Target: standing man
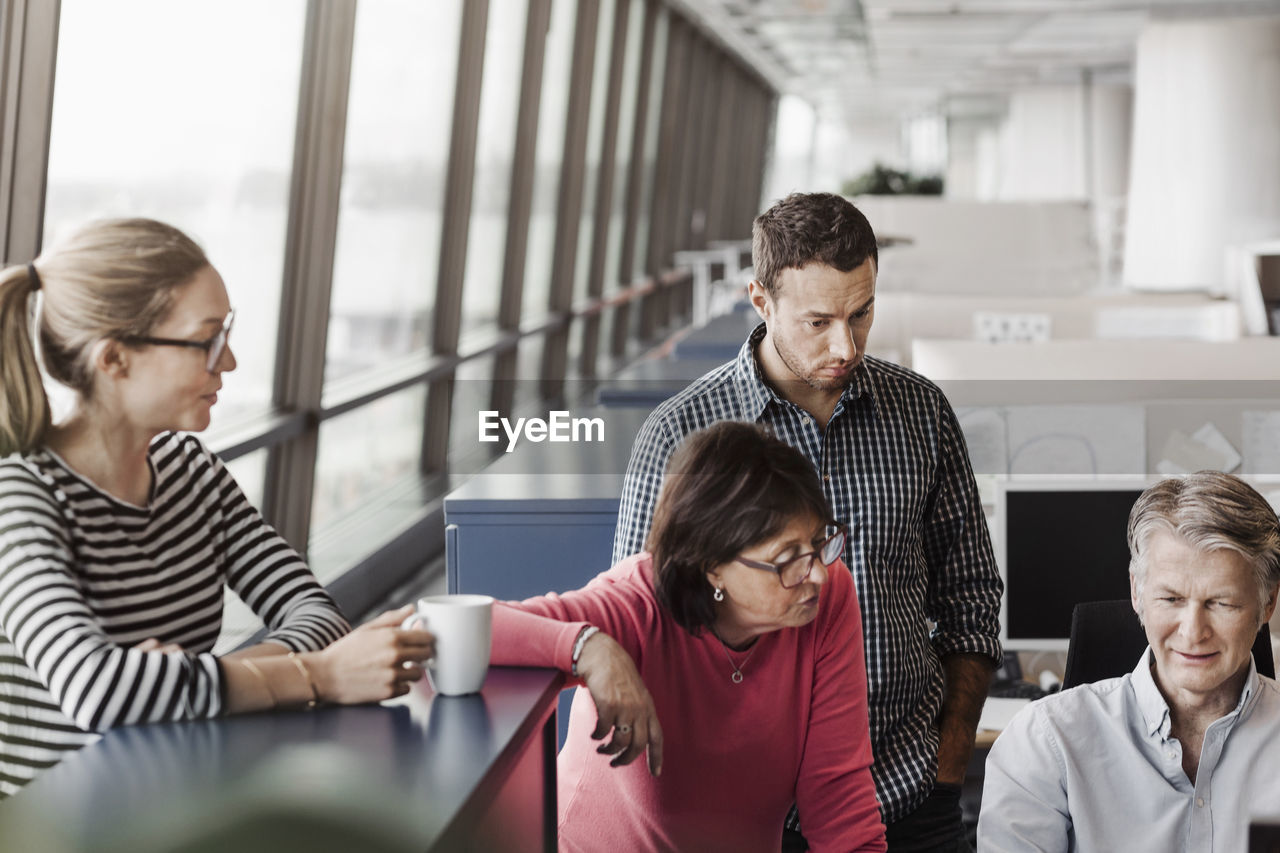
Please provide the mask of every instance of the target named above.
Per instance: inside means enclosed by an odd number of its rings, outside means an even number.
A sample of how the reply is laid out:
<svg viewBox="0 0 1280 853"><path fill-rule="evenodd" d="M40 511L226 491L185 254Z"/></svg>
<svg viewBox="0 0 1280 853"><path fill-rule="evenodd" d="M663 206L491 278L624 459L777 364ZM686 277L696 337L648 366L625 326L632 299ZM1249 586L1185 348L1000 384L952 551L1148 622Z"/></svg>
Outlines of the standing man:
<svg viewBox="0 0 1280 853"><path fill-rule="evenodd" d="M998 614L1002 588L965 444L952 408L936 385L907 369L864 355L874 314L877 250L871 224L850 202L833 194L793 194L774 205L754 222L753 258L757 279L750 283L750 298L763 323L752 332L735 360L719 367L655 409L637 437L625 479L613 554L615 562L644 548L667 459L685 435L721 419L759 422L805 453L819 473L836 516L849 530L844 558L855 577L863 617L874 778L891 851L967 851L958 798L991 674L1000 657Z"/></svg>

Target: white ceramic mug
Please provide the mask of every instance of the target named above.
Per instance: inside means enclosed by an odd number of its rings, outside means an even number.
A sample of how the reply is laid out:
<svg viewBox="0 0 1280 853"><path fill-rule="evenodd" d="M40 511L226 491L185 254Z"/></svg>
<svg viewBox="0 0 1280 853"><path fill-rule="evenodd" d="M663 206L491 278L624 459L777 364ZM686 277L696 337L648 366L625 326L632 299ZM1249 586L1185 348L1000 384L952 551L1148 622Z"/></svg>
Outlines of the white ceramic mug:
<svg viewBox="0 0 1280 853"><path fill-rule="evenodd" d="M491 619L493 598L486 595L454 594L421 598L417 601L416 612L401 624L404 629L419 627L430 631L435 637L436 650L433 658L427 662L426 669L429 681L436 693L449 696L463 695L478 692L483 686L489 665L491 644Z"/></svg>

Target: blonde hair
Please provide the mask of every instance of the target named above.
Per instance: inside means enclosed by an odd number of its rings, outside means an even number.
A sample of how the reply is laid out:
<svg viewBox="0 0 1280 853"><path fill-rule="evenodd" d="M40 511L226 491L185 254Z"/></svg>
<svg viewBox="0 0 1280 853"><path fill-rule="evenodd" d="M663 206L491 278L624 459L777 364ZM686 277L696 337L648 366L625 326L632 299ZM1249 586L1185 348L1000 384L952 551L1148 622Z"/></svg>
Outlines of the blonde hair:
<svg viewBox="0 0 1280 853"><path fill-rule="evenodd" d="M88 224L33 262L39 280L33 280L28 266L13 266L0 272L0 456L29 452L41 444L51 423L50 407L38 365L34 336L39 335L41 360L48 375L88 399L93 393L92 347L101 340L146 334L170 312L174 291L210 263L201 248L180 230L152 219L110 219Z"/></svg>
<svg viewBox="0 0 1280 853"><path fill-rule="evenodd" d="M1130 568L1140 600L1148 569L1148 543L1158 530L1172 533L1200 551L1227 550L1237 553L1249 564L1256 587L1260 618L1264 613L1272 594L1280 583L1280 522L1265 498L1245 482L1232 475L1215 471L1201 471L1182 477L1165 479L1147 489L1136 501L1129 518L1127 537L1131 557Z"/></svg>

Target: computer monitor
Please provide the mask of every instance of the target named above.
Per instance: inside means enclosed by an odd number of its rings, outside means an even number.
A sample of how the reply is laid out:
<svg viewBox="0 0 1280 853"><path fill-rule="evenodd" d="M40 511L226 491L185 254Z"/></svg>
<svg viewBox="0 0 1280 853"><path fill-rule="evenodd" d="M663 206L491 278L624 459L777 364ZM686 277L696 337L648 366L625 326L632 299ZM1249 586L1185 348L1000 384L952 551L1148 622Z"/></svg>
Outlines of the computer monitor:
<svg viewBox="0 0 1280 853"><path fill-rule="evenodd" d="M1249 853L1280 853L1280 816L1267 820L1260 820L1255 818L1250 824L1248 846Z"/></svg>
<svg viewBox="0 0 1280 853"><path fill-rule="evenodd" d="M998 482L996 496L997 522L996 553L1005 587L1001 608L1001 640L1007 650L1065 649L1068 643L1073 608L1078 602L1129 598L1127 524L1130 509L1149 481L1143 477L1014 479Z"/></svg>

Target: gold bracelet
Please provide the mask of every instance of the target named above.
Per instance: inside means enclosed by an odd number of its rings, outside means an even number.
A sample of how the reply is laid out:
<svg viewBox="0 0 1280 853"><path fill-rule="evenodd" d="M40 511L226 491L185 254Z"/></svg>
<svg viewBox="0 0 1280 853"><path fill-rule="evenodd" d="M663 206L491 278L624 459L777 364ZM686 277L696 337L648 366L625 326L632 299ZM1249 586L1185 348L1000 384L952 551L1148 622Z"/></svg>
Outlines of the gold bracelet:
<svg viewBox="0 0 1280 853"><path fill-rule="evenodd" d="M271 708L278 708L278 702L271 688L268 680L262 672L252 661L247 658L243 658L239 662L258 679L266 690L271 700Z"/></svg>
<svg viewBox="0 0 1280 853"><path fill-rule="evenodd" d="M311 698L307 701L306 706L307 710L314 710L320 701L318 691L311 677L309 670L303 661L296 653L291 651L287 654L288 659L292 662L302 675L310 690L311 694Z"/></svg>

